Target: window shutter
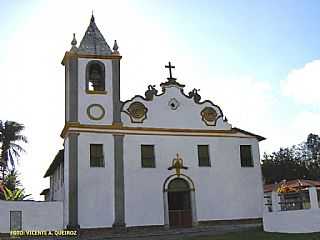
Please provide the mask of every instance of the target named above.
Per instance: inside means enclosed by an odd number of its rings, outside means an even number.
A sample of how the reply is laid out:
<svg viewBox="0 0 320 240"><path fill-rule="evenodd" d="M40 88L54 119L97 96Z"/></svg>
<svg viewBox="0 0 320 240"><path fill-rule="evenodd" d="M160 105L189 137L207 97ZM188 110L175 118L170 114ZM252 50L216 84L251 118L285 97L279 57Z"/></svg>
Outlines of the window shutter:
<svg viewBox="0 0 320 240"><path fill-rule="evenodd" d="M199 166L211 166L209 154L209 145L198 145L198 156Z"/></svg>
<svg viewBox="0 0 320 240"><path fill-rule="evenodd" d="M90 144L90 167L104 167L104 162L103 149L103 145L101 144Z"/></svg>
<svg viewBox="0 0 320 240"><path fill-rule="evenodd" d="M155 158L154 149L154 145L141 145L141 157L142 167L145 168L155 168Z"/></svg>
<svg viewBox="0 0 320 240"><path fill-rule="evenodd" d="M240 153L241 163L241 167L253 167L253 163L252 154L251 145L240 145Z"/></svg>

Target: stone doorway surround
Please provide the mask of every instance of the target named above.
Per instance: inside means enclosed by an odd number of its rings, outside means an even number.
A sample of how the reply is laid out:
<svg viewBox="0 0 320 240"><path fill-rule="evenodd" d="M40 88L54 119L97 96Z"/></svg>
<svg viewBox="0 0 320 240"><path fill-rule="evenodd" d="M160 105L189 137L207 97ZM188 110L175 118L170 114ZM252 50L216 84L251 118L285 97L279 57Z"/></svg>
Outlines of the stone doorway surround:
<svg viewBox="0 0 320 240"><path fill-rule="evenodd" d="M164 213L164 224L165 228L169 228L170 227L169 214L169 203L168 198L169 184L176 179L180 179L185 181L189 186L190 202L191 207L192 225L194 227L198 225L198 221L196 211L196 207L195 188L192 179L184 174L180 174L179 176L176 174L172 174L174 175L171 175L164 181L163 190Z"/></svg>

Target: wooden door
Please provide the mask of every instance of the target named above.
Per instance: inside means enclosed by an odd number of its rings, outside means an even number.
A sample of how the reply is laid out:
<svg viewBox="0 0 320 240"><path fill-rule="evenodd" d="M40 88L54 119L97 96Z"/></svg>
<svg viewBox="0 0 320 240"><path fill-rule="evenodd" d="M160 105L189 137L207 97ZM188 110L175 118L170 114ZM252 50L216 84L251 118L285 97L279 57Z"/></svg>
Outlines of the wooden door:
<svg viewBox="0 0 320 240"><path fill-rule="evenodd" d="M191 206L190 195L190 191L176 191L170 192L169 190L168 194L169 216L169 222L170 226L175 227L191 227L192 225L192 217Z"/></svg>

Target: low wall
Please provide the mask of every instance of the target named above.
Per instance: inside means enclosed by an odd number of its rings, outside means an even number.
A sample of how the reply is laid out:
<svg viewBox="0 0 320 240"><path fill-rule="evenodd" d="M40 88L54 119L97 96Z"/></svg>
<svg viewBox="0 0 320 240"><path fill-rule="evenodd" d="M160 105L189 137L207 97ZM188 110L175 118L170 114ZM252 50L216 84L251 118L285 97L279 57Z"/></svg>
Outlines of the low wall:
<svg viewBox="0 0 320 240"><path fill-rule="evenodd" d="M6 201L0 200L0 233L6 233L10 232L10 211L22 211L22 230L37 230L41 231L46 230L56 230L63 229L63 203L58 201L41 202L31 201Z"/></svg>
<svg viewBox="0 0 320 240"><path fill-rule="evenodd" d="M320 232L320 209L305 209L301 210L282 211L276 212L264 212L263 217L263 223L264 231L269 232L297 233L303 233Z"/></svg>

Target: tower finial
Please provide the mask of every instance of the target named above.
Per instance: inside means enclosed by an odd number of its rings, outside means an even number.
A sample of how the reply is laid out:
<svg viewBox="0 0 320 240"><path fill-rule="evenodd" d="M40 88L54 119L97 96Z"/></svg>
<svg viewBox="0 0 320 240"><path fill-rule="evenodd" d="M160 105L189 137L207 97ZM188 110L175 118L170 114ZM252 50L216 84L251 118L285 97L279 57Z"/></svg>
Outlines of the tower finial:
<svg viewBox="0 0 320 240"><path fill-rule="evenodd" d="M119 54L118 47L119 49L117 42L117 40L114 40L113 50L113 54Z"/></svg>
<svg viewBox="0 0 320 240"><path fill-rule="evenodd" d="M94 22L95 21L93 9L92 11L91 22Z"/></svg>
<svg viewBox="0 0 320 240"><path fill-rule="evenodd" d="M78 49L76 45L77 45L77 41L75 35L75 33L73 33L73 38L71 42L71 44L72 46L70 51L75 53L75 51L76 53Z"/></svg>
<svg viewBox="0 0 320 240"><path fill-rule="evenodd" d="M76 46L77 45L77 41L75 35L75 33L73 33L73 38L71 44L72 46Z"/></svg>

